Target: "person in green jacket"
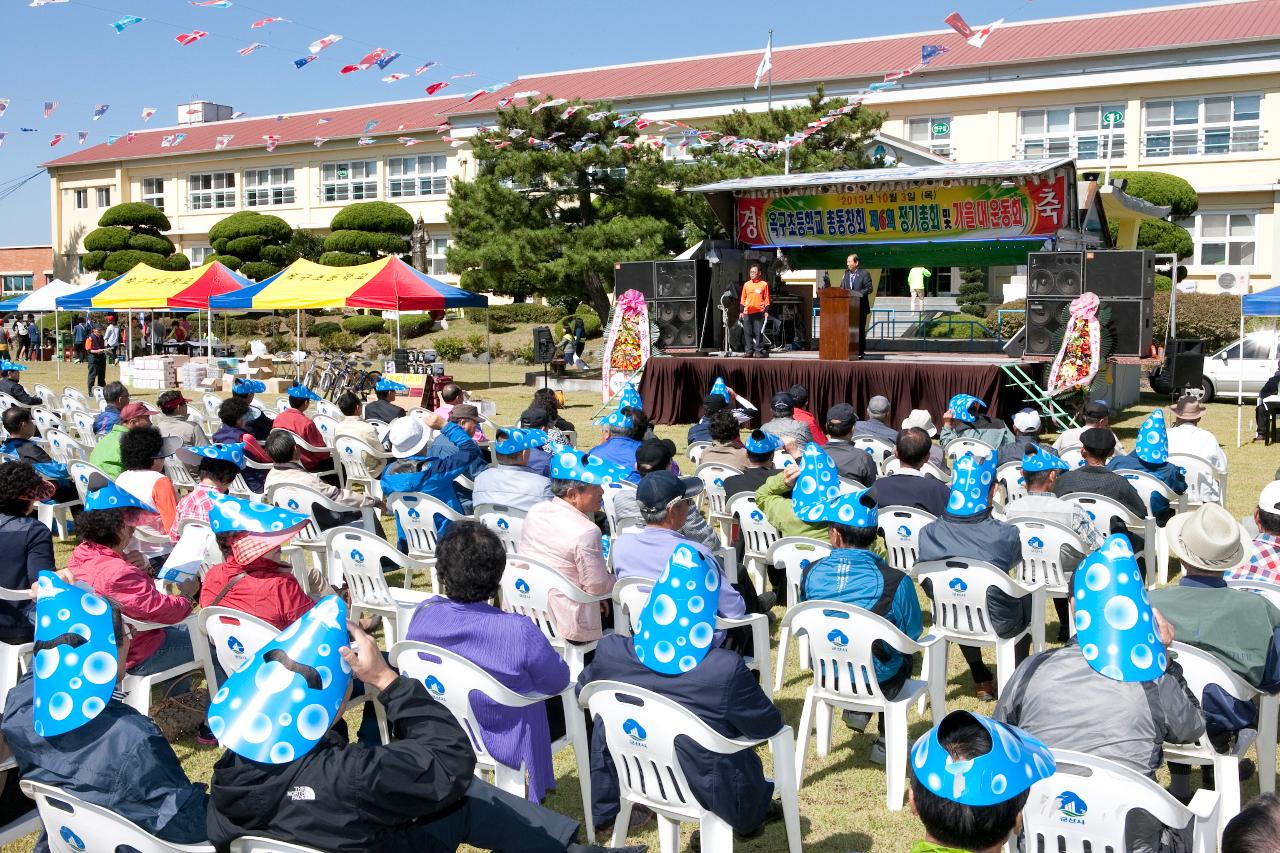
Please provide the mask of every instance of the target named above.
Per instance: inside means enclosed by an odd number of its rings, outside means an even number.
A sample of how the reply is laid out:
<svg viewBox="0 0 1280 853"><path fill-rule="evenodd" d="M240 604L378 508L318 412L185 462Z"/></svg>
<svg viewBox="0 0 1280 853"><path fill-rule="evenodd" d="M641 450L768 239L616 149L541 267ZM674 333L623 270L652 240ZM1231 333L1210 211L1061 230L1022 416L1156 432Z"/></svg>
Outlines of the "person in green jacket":
<svg viewBox="0 0 1280 853"><path fill-rule="evenodd" d="M1021 831L1022 813L1033 784L1054 774L1056 766L1052 753L1040 741L1019 729L967 711L953 711L917 741L911 751L910 803L925 828L925 838L912 845L911 853L999 853L1012 836Z"/></svg>
<svg viewBox="0 0 1280 853"><path fill-rule="evenodd" d="M125 406L120 415L120 419L114 424L109 432L102 436L92 450L88 461L99 469L109 478L113 480L123 472L120 444L122 436L129 430L135 427L151 425L150 417L160 411L145 403L135 402Z"/></svg>

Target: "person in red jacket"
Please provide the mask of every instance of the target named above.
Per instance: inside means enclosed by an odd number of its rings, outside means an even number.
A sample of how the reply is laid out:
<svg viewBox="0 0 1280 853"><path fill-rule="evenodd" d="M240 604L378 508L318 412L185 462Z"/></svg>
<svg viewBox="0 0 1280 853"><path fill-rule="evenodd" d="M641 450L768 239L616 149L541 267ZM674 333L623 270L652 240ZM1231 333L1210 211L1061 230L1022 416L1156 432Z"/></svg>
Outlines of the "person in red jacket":
<svg viewBox="0 0 1280 853"><path fill-rule="evenodd" d="M814 441L821 446L825 446L827 442L827 437L824 433L821 425L812 413L807 410L809 399L809 393L806 387L800 384L793 384L788 391L794 401L792 417L796 420L808 425Z"/></svg>
<svg viewBox="0 0 1280 853"><path fill-rule="evenodd" d="M287 391L290 407L275 417L273 425L275 429L282 429L291 432L313 447L325 447L325 440L313 421L304 413L311 401L319 401L323 399L304 385L294 384ZM300 461L305 469L314 472L331 469L333 464L331 455L302 450Z"/></svg>

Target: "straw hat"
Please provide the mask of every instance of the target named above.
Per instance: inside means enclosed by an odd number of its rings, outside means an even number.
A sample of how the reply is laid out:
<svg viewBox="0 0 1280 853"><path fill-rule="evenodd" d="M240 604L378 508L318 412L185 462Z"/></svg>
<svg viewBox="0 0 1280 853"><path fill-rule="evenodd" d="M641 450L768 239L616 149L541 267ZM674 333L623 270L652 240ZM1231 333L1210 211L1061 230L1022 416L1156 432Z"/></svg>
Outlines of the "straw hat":
<svg viewBox="0 0 1280 853"><path fill-rule="evenodd" d="M1186 565L1210 572L1228 572L1243 566L1251 559L1253 549L1251 537L1229 512L1217 504L1205 504L1193 512L1174 516L1168 523L1166 528L1170 551Z"/></svg>

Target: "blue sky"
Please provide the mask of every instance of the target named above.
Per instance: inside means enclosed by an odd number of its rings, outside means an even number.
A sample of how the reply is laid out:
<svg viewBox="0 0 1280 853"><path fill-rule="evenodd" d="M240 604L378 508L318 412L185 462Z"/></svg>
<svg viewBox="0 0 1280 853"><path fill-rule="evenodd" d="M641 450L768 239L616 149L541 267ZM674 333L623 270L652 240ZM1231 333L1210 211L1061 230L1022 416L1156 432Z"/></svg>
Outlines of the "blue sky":
<svg viewBox="0 0 1280 853"><path fill-rule="evenodd" d="M427 82L474 70L476 77L452 82L451 91L468 91L512 79L518 74L717 52L762 49L772 27L776 46L934 29L955 9L974 26L1002 16L1011 21L1159 5L1158 0L1080 0L1070 4L1048 0L936 0L871 6L874 16L859 16L853 4L798 6L766 0L672 4L610 0L490 0L480 3L373 0L357 3L322 0L231 0L232 8L198 8L183 0L76 0L30 9L23 0L6 0L0 42L6 66L0 78L0 97L11 100L0 127L7 135L0 150L0 186L38 170L40 163L76 149L76 132L90 130L89 145L140 126L143 106L157 107L151 126L174 125L177 105L199 97L257 115L416 97ZM0 246L49 242L48 180L42 175L0 203ZM404 55L384 73L375 69L343 77L336 70L377 46L399 50ZM345 37L302 71L291 61L306 54L309 42L332 32ZM440 64L422 76L387 85L378 78L392 71L407 72L428 59ZM109 25L125 14L147 18L117 36ZM199 28L210 36L184 48L173 37ZM272 15L293 20L251 31L249 24ZM270 45L245 58L236 52L255 40ZM61 102L51 119L40 116L46 99ZM111 105L103 119L91 121L94 105ZM47 144L56 132L67 137L53 150ZM37 128L38 133L19 133L20 126Z"/></svg>

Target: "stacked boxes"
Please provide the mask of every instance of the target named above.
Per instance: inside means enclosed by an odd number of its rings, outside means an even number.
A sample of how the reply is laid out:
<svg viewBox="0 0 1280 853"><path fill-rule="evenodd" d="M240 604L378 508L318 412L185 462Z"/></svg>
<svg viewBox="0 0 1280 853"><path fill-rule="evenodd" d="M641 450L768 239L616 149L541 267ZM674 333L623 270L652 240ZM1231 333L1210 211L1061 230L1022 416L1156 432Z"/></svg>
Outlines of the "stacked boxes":
<svg viewBox="0 0 1280 853"><path fill-rule="evenodd" d="M178 383L177 358L169 356L156 356L133 359L129 363L130 386L140 389L162 390L176 387Z"/></svg>
<svg viewBox="0 0 1280 853"><path fill-rule="evenodd" d="M210 367L204 358L190 360L179 368L179 373L182 388L195 389L200 388L205 379L213 373L214 369Z"/></svg>

